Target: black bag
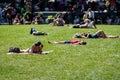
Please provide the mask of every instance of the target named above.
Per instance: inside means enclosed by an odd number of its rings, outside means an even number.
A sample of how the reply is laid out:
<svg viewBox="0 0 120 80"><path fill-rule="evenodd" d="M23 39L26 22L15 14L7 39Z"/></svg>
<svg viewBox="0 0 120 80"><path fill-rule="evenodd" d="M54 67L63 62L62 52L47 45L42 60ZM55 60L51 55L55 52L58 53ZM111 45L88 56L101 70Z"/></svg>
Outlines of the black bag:
<svg viewBox="0 0 120 80"><path fill-rule="evenodd" d="M78 26L73 26L73 28L81 28Z"/></svg>
<svg viewBox="0 0 120 80"><path fill-rule="evenodd" d="M20 48L16 47L10 47L8 52L20 53Z"/></svg>
<svg viewBox="0 0 120 80"><path fill-rule="evenodd" d="M43 32L35 32L37 33L34 33L32 34L37 36L38 35L47 35L47 33Z"/></svg>

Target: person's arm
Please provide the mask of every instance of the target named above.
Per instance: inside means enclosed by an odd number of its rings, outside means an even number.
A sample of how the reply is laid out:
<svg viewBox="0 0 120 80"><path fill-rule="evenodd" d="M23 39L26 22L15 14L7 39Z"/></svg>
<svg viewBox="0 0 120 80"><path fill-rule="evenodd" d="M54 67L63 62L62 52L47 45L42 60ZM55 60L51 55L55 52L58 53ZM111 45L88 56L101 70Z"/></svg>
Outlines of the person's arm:
<svg viewBox="0 0 120 80"><path fill-rule="evenodd" d="M37 52L41 54L42 52L43 45L42 43L39 47L39 52Z"/></svg>
<svg viewBox="0 0 120 80"><path fill-rule="evenodd" d="M42 43L40 46L40 47L42 51L43 46L44 47Z"/></svg>
<svg viewBox="0 0 120 80"><path fill-rule="evenodd" d="M54 19L53 22L53 26L56 26L57 24L58 19Z"/></svg>
<svg viewBox="0 0 120 80"><path fill-rule="evenodd" d="M86 38L90 38L88 37L92 34L88 33L86 37Z"/></svg>
<svg viewBox="0 0 120 80"><path fill-rule="evenodd" d="M30 53L31 55L34 51L34 44L31 49Z"/></svg>

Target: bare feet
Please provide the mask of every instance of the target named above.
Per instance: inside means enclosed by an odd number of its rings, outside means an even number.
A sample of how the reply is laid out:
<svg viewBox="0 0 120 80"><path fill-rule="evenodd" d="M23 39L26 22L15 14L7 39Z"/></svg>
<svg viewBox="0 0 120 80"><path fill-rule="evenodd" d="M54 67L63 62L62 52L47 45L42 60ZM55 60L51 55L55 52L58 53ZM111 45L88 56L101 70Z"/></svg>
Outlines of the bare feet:
<svg viewBox="0 0 120 80"><path fill-rule="evenodd" d="M116 38L120 38L120 36L116 36Z"/></svg>
<svg viewBox="0 0 120 80"><path fill-rule="evenodd" d="M49 44L53 44L49 41L48 42Z"/></svg>

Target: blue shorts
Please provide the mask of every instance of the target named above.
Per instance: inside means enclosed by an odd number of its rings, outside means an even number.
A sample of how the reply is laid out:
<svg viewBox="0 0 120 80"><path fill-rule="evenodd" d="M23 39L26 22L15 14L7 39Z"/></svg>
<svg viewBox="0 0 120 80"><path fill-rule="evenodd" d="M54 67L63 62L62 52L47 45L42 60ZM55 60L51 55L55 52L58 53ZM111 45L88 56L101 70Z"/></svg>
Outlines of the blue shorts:
<svg viewBox="0 0 120 80"><path fill-rule="evenodd" d="M72 43L71 42L70 40L67 40L63 43L68 44Z"/></svg>
<svg viewBox="0 0 120 80"><path fill-rule="evenodd" d="M98 38L100 37L96 34L91 34L91 37L94 38Z"/></svg>

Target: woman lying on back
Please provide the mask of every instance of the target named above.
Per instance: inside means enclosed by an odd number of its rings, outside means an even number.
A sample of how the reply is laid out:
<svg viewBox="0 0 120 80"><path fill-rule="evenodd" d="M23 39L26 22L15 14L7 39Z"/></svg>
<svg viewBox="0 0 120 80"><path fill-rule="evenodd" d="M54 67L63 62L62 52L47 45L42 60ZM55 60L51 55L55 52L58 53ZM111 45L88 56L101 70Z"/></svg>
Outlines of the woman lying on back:
<svg viewBox="0 0 120 80"><path fill-rule="evenodd" d="M106 35L104 31L102 30L98 30L97 32L93 34L89 33L78 34L78 33L73 36L75 38L119 38L119 36Z"/></svg>

